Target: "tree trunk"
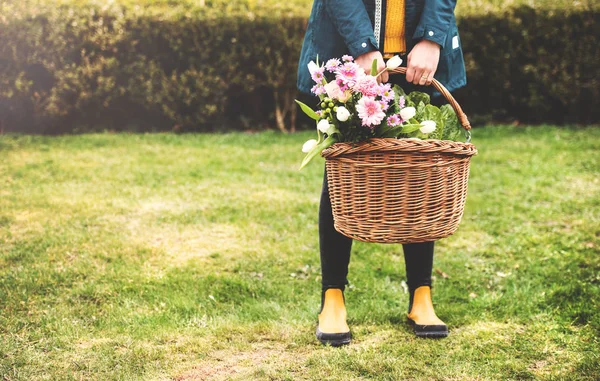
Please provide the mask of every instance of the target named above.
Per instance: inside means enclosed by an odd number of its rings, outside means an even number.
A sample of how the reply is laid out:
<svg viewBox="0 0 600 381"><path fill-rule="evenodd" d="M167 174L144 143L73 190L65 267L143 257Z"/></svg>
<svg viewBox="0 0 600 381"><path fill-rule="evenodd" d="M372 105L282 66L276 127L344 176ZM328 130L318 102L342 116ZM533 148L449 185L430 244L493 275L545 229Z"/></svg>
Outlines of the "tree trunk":
<svg viewBox="0 0 600 381"><path fill-rule="evenodd" d="M275 109L275 114L277 126L280 131L284 133L285 133L289 132L286 130L285 123L285 110L282 110L281 106L281 102L279 98L279 92L276 88L274 91Z"/></svg>
<svg viewBox="0 0 600 381"><path fill-rule="evenodd" d="M294 99L290 99L290 104L291 108L290 113L290 129L291 133L296 131L296 127L297 109L298 107L295 102Z"/></svg>

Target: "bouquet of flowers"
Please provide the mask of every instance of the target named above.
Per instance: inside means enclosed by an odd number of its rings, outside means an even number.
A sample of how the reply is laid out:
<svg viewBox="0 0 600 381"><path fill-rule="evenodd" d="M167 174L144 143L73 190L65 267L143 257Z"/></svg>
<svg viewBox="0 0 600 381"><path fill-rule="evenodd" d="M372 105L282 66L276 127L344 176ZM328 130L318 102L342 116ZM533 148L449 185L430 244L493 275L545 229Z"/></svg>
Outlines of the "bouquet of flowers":
<svg viewBox="0 0 600 381"><path fill-rule="evenodd" d="M406 95L400 86L387 83L378 83L377 77L387 70L394 70L403 62L397 55L387 60L385 69L377 74L377 60L373 61L370 75L365 74L363 69L347 54L340 59L336 58L329 59L323 66L311 61L308 65L308 69L315 84L311 91L320 98L316 110L297 100L296 101L307 115L316 121L318 138L305 141L302 150L306 155L300 168L304 167L314 157L333 144L339 142L358 142L373 138L395 138L451 140L458 141L463 138L470 138L461 127L453 108L448 104L438 107L430 104L429 94L414 91Z"/></svg>

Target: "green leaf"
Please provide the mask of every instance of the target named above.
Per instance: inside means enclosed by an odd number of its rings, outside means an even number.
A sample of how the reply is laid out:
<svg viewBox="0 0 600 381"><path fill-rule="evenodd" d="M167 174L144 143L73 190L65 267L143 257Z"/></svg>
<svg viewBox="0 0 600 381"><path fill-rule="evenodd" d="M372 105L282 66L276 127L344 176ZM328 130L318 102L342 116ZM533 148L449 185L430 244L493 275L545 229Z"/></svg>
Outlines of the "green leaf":
<svg viewBox="0 0 600 381"><path fill-rule="evenodd" d="M395 97L392 107L392 112L397 114L400 110L399 103L400 97L404 96L406 100L406 96L404 90L398 85L394 84L392 88L394 92L394 99ZM405 108L409 106L405 104Z"/></svg>
<svg viewBox="0 0 600 381"><path fill-rule="evenodd" d="M371 75L373 76L377 75L377 59L374 59L372 63L371 71Z"/></svg>
<svg viewBox="0 0 600 381"><path fill-rule="evenodd" d="M423 120L423 115L425 111L425 107L426 105L424 102L420 101L421 102L417 103L416 109L416 113L415 118L420 121Z"/></svg>
<svg viewBox="0 0 600 381"><path fill-rule="evenodd" d="M403 125L392 127L390 127L384 131L382 131L380 135L379 133L378 137L387 138L391 138L406 137L408 136L400 136L403 134L410 134L417 131L421 128L421 124L415 123L417 124L411 124Z"/></svg>
<svg viewBox="0 0 600 381"><path fill-rule="evenodd" d="M404 126L396 126L394 127L390 127L384 131L380 132L382 133L378 135L378 137L385 138L394 138L398 137L399 134L402 133L402 127Z"/></svg>
<svg viewBox="0 0 600 381"><path fill-rule="evenodd" d="M396 96L397 96L396 101L398 100L400 96L406 96L406 94L402 87L396 84L394 84L392 88Z"/></svg>
<svg viewBox="0 0 600 381"><path fill-rule="evenodd" d="M420 124L410 124L402 126L401 133L405 133L406 134L411 133L418 130L422 127Z"/></svg>
<svg viewBox="0 0 600 381"><path fill-rule="evenodd" d="M297 100L295 100L300 106L303 112L311 118L317 121L321 118L316 114L317 113L313 110L307 105Z"/></svg>
<svg viewBox="0 0 600 381"><path fill-rule="evenodd" d="M338 141L337 136L328 136L324 141L317 145L310 151L307 154L303 160L301 165L299 169L301 170L303 168L316 156L322 152L325 149L329 147Z"/></svg>
<svg viewBox="0 0 600 381"><path fill-rule="evenodd" d="M422 92L416 91L412 91L409 95L410 99L416 104L418 104L422 101L425 105L430 104L430 98L429 94Z"/></svg>
<svg viewBox="0 0 600 381"><path fill-rule="evenodd" d="M415 109L417 105L414 102L408 95L405 95L405 107L415 107Z"/></svg>
<svg viewBox="0 0 600 381"><path fill-rule="evenodd" d="M374 136L377 137L382 137L382 134L384 134L389 130L393 128L394 127L388 126L387 122L387 118L385 118L380 125L376 126L374 130Z"/></svg>
<svg viewBox="0 0 600 381"><path fill-rule="evenodd" d="M441 135L441 139L446 140L461 141L463 137L463 129L459 122L455 112L453 108L448 104L441 106L440 110L444 118L445 122L445 127Z"/></svg>

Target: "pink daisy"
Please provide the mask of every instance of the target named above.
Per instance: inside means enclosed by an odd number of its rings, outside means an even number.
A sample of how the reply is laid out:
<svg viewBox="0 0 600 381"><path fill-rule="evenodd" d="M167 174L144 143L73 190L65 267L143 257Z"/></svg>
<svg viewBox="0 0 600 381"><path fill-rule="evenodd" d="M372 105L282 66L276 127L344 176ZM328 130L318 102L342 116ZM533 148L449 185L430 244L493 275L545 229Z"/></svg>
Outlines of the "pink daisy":
<svg viewBox="0 0 600 381"><path fill-rule="evenodd" d="M381 84L380 87L380 91L378 95L380 95L382 99L383 100L387 102L394 100L395 94L393 90L391 90L391 84L387 83L385 84Z"/></svg>
<svg viewBox="0 0 600 381"><path fill-rule="evenodd" d="M389 107L389 105L387 101L381 100L377 102L381 103L380 104L381 108L383 111L387 111L387 110Z"/></svg>
<svg viewBox="0 0 600 381"><path fill-rule="evenodd" d="M323 79L324 79L324 72L325 68L324 67L320 67L320 68L313 70L311 74L312 79L318 84L321 84Z"/></svg>
<svg viewBox="0 0 600 381"><path fill-rule="evenodd" d="M370 97L362 97L358 102L356 108L358 115L362 121L362 125L371 128L375 126L380 124L383 119L385 118L385 114L381 107L379 102Z"/></svg>
<svg viewBox="0 0 600 381"><path fill-rule="evenodd" d="M400 96L399 99L398 104L400 109L404 108L405 106L405 100L404 96Z"/></svg>
<svg viewBox="0 0 600 381"><path fill-rule="evenodd" d="M349 55L343 55L342 58L343 61L346 62L351 62L353 61L353 57Z"/></svg>
<svg viewBox="0 0 600 381"><path fill-rule="evenodd" d="M399 114L393 114L387 118L387 125L391 127L393 127L401 124L402 122L401 118L400 118Z"/></svg>
<svg viewBox="0 0 600 381"><path fill-rule="evenodd" d="M326 93L326 91L323 85L319 84L317 84L312 87L311 92L315 94L316 95L320 95Z"/></svg>
<svg viewBox="0 0 600 381"><path fill-rule="evenodd" d="M328 60L326 64L325 65L326 70L332 73L336 70L338 66L342 65L341 64L340 60L336 58L331 58L333 59Z"/></svg>

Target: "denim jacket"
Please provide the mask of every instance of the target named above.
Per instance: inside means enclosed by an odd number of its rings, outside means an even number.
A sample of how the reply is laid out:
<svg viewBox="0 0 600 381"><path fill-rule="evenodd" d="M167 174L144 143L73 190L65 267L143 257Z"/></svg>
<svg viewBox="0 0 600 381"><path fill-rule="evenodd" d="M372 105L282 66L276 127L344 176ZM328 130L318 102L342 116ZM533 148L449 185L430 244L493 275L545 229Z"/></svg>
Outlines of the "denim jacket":
<svg viewBox="0 0 600 381"><path fill-rule="evenodd" d="M311 60L316 62L317 56L320 64L331 58L341 58L342 55L349 54L355 58L369 51L378 50L382 52L384 48L386 0L314 0L299 60L297 86L300 91L309 94L314 83L310 76L307 66ZM450 91L466 85L466 77L462 47L454 14L456 0L405 0L405 31L407 53L422 39L432 40L441 46L439 64L434 77Z"/></svg>

